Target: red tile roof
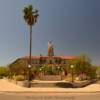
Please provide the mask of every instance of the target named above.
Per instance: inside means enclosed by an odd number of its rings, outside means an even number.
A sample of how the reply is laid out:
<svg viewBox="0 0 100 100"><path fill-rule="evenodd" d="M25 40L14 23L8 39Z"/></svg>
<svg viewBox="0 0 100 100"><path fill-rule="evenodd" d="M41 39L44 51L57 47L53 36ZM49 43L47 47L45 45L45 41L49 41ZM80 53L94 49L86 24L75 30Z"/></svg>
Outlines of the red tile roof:
<svg viewBox="0 0 100 100"><path fill-rule="evenodd" d="M58 59L56 58L61 59L66 59L70 60L73 59L77 59L79 57L75 56L51 56L53 57L47 56L32 56L32 59L41 59L39 58L46 59L51 58ZM29 59L29 57L27 56L23 57L21 58L23 59Z"/></svg>
<svg viewBox="0 0 100 100"><path fill-rule="evenodd" d="M75 56L59 56L63 59L77 59L79 57Z"/></svg>

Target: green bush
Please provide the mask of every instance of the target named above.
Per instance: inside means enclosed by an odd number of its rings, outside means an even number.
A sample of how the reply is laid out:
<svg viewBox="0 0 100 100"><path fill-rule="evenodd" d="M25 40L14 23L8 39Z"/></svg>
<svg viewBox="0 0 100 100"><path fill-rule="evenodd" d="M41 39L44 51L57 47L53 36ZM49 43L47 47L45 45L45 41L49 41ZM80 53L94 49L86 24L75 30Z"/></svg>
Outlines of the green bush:
<svg viewBox="0 0 100 100"><path fill-rule="evenodd" d="M0 77L7 76L8 74L8 69L5 67L0 67Z"/></svg>
<svg viewBox="0 0 100 100"><path fill-rule="evenodd" d="M91 72L89 73L90 79L95 79L96 77L96 73L95 72Z"/></svg>
<svg viewBox="0 0 100 100"><path fill-rule="evenodd" d="M24 81L25 80L23 75L17 75L19 76L15 76L15 80L18 81Z"/></svg>

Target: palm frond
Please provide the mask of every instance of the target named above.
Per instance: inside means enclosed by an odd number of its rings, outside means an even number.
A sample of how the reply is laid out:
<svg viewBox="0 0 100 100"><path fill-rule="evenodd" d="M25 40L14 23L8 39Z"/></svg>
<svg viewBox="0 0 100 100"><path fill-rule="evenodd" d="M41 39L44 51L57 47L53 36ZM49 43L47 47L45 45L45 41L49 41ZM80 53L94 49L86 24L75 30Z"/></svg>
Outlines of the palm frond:
<svg viewBox="0 0 100 100"><path fill-rule="evenodd" d="M27 14L28 12L28 8L26 6L23 10L24 14Z"/></svg>
<svg viewBox="0 0 100 100"><path fill-rule="evenodd" d="M33 10L33 6L31 5L29 5L28 8L29 11L32 11Z"/></svg>
<svg viewBox="0 0 100 100"><path fill-rule="evenodd" d="M37 21L37 17L39 16L38 11L39 10L34 9L36 10L33 10L33 6L31 5L27 6L29 7L24 7L23 11L24 15L25 16L23 16L25 21L26 21L28 25L32 25L36 23Z"/></svg>
<svg viewBox="0 0 100 100"><path fill-rule="evenodd" d="M36 19L39 15L40 14L35 14L34 16Z"/></svg>
<svg viewBox="0 0 100 100"><path fill-rule="evenodd" d="M38 13L38 10L35 10L31 13L35 14L33 13Z"/></svg>

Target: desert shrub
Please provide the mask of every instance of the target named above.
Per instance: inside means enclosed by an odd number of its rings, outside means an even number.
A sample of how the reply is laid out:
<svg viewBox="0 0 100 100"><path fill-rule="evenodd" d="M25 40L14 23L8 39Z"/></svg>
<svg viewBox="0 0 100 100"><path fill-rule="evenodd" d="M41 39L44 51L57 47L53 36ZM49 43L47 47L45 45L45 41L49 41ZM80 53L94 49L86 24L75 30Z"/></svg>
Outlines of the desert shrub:
<svg viewBox="0 0 100 100"><path fill-rule="evenodd" d="M22 75L17 75L16 77L15 75L15 80L18 81L24 81L24 76Z"/></svg>

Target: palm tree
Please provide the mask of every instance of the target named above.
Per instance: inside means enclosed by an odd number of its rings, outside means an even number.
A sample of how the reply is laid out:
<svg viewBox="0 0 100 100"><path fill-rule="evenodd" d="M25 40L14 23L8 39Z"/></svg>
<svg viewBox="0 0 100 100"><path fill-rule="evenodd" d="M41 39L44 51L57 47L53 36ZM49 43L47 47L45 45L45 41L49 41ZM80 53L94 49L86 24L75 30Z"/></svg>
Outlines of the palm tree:
<svg viewBox="0 0 100 100"><path fill-rule="evenodd" d="M24 8L23 13L24 11L24 19L26 23L27 23L30 28L30 45L29 58L29 63L31 66L31 59L32 45L32 26L35 25L36 21L37 23L37 18L39 15L38 14L38 10L34 10L32 5L28 5L30 6Z"/></svg>
<svg viewBox="0 0 100 100"><path fill-rule="evenodd" d="M24 16L23 16L25 21L29 27L30 29L30 38L29 51L29 62L30 68L32 65L31 57L32 47L32 26L35 25L36 21L37 23L37 18L39 15L38 14L38 10L33 9L33 7L34 6L30 5L26 7L25 6L23 10Z"/></svg>

